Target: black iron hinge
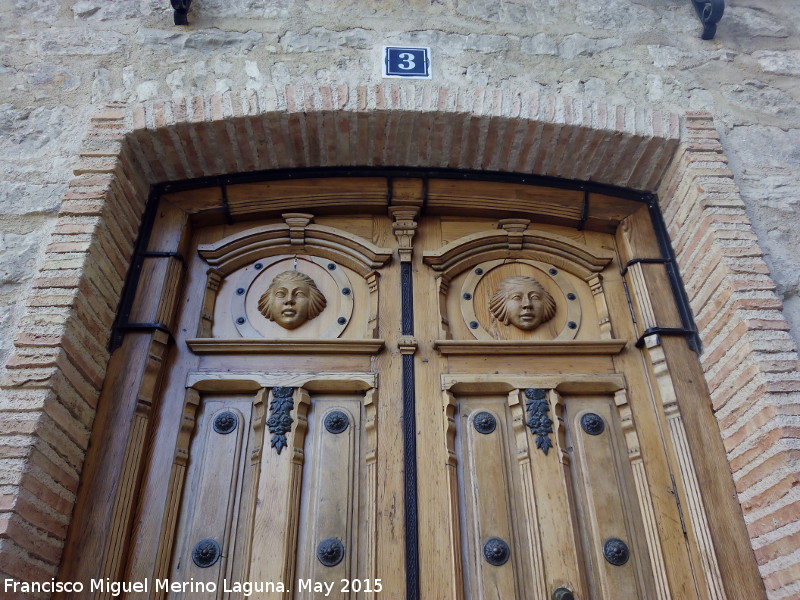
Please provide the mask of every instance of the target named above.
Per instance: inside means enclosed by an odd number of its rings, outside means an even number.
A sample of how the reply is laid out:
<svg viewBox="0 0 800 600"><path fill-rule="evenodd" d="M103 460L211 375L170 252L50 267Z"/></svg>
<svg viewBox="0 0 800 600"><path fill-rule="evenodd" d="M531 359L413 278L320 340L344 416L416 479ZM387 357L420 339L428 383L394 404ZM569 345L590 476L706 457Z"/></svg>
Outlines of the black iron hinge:
<svg viewBox="0 0 800 600"><path fill-rule="evenodd" d="M171 0L171 4L174 10L174 25L188 25L188 13L192 0Z"/></svg>
<svg viewBox="0 0 800 600"><path fill-rule="evenodd" d="M700 37L704 40L710 40L714 38L716 32L717 24L721 19L723 15L725 7L725 0L691 0L694 7L700 20L703 25L703 32Z"/></svg>

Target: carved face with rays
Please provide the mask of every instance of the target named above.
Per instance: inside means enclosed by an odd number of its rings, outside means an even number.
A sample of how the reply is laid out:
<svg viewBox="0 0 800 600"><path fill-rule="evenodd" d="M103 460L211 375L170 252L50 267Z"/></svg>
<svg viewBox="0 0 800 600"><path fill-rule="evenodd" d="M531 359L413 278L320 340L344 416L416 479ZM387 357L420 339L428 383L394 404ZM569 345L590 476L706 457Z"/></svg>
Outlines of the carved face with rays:
<svg viewBox="0 0 800 600"><path fill-rule="evenodd" d="M268 319L288 330L296 329L307 321L316 317L326 306L327 302L324 296L317 287L313 279L306 275L295 271L285 271L275 276L267 290L261 297L258 304L259 311Z"/></svg>
<svg viewBox="0 0 800 600"><path fill-rule="evenodd" d="M530 331L554 317L556 309L555 300L541 285L537 280L527 276L512 276L501 281L496 292L490 300L490 312L496 319L505 325L511 324L522 330Z"/></svg>

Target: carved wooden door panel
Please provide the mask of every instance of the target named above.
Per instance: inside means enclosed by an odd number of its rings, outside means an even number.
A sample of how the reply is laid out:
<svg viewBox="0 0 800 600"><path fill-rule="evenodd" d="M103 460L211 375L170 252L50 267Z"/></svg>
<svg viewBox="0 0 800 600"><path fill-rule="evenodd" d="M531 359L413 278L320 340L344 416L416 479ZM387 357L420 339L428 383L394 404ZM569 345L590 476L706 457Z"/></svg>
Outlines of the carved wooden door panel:
<svg viewBox="0 0 800 600"><path fill-rule="evenodd" d="M140 322L163 322L174 338L170 345L162 333L128 335L112 366L114 389L128 390L139 423L123 441L105 440L122 458L113 493L94 483L83 494L108 494L108 533L93 574L118 580L151 582L148 590L129 590L127 598L274 598L542 600L725 598L717 555L662 344L653 327L679 327L662 265L653 254L640 259L652 229L636 202L609 199L577 228L566 205L583 197L560 190L445 180L362 178L273 183L227 190L225 209L237 215L232 225L204 213L200 191L165 195L155 218L133 314ZM72 548L86 547L95 531L77 532ZM145 376L125 367L139 355ZM118 415L99 416L106 432ZM91 514L83 502L75 522Z"/></svg>
<svg viewBox="0 0 800 600"><path fill-rule="evenodd" d="M635 472L640 450L629 414L628 382L640 382L644 372L619 366L616 360L627 344L615 321L621 316L632 322L619 272L613 236L550 226L534 226L526 219L490 220L441 218L434 223L421 223L416 241L427 280L419 276L419 289L440 307L438 319L421 325L418 353L422 362L435 366L438 376L430 378L425 398L444 393L441 407L432 402L421 408L420 431L439 440L420 454L421 480L450 480L449 486L420 487L421 519L449 524L450 539L422 536L422 548L434 556L450 551L451 573L431 570L422 588L448 589L443 597L476 599L525 598L659 598L658 586L667 586L664 564L652 559L646 531L653 535L658 525L652 518L652 497L646 485L637 487ZM659 456L669 486L664 449ZM666 509L679 520L675 504ZM686 597L695 597L688 586Z"/></svg>

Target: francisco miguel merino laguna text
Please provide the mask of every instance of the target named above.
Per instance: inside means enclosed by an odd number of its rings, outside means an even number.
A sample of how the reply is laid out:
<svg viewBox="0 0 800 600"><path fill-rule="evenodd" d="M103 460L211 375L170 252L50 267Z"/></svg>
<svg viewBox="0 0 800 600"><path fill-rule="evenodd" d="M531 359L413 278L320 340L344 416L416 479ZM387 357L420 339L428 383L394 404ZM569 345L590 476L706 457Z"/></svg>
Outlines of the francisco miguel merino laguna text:
<svg viewBox="0 0 800 600"><path fill-rule="evenodd" d="M341 579L338 583L334 581L313 581L309 579L297 579L297 591L311 591L329 596L335 587L341 592L380 592L382 588L381 579L371 579L357 580ZM86 588L82 582L64 582L53 579L42 582L22 582L11 579L4 579L3 592L42 593L81 593ZM107 579L91 579L89 583L89 592L98 591L116 597L124 593L150 593L150 580L134 581L114 581ZM192 579L188 581L172 581L168 579L155 579L155 592L215 593L219 585L215 582L203 582ZM229 581L223 578L222 591L240 593L246 596L256 593L289 591L283 582L263 581Z"/></svg>

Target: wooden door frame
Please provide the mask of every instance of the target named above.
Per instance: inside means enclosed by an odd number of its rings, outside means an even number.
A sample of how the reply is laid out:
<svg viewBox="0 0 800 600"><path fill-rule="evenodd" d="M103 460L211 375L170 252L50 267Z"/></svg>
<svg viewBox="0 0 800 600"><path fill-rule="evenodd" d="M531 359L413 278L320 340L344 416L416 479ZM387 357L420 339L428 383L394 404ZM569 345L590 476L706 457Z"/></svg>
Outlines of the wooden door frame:
<svg viewBox="0 0 800 600"><path fill-rule="evenodd" d="M34 288L53 292L47 299L30 297L3 387L12 397L53 396L48 414L61 414L58 423L44 418L33 433L33 439L41 441L46 465L55 474L46 483L28 461L16 498L40 489L61 525L43 525L51 551L18 530L10 538L16 548L14 577L47 579L60 561L60 546L81 472L95 405L106 369L102 341L109 330L149 184L193 175L307 165L305 146L284 136L299 127L314 138L323 136L313 121L324 112L283 110L296 120L284 130L255 97L232 98L195 99L191 106L182 101L131 106L109 105L96 114L59 217L55 237L42 266ZM458 109L430 109L399 106L382 118L380 106L359 104L360 92L339 88L335 94L350 98L332 118L362 127L364 146L345 139L328 141L347 145L336 152L323 144L311 163L326 164L329 160L400 165L437 162L459 169L480 168L592 179L619 186L657 191L671 228L687 224L687 231L671 230L673 237L689 235L703 222L694 212L709 213L722 204L738 223L748 225L708 114L690 113L682 117L647 112L645 131L631 117L636 107L618 107L616 121L608 119L586 128L579 105L559 97L540 97L522 102L529 116L492 117L492 108L504 105L502 95L467 114ZM410 157L405 133L388 137L386 147L373 144L369 133L400 122L405 114L440 128ZM778 400L770 388L758 392L758 398L743 398L716 385L711 390L716 409L731 405L739 416L760 401L776 409ZM205 156L192 139L228 136L239 151L230 157ZM55 333L37 316L50 306L68 306L72 312ZM58 279L59 269L48 266L47 259L59 260L72 251L76 254L78 277ZM268 126L279 150L259 155L243 140L250 138L261 144ZM460 153L453 151L453 134L466 122L470 126L458 132L472 142ZM571 107L566 122L556 121L553 110L567 104ZM722 273L722 285L741 292L734 275ZM56 458L47 448L67 449L72 457L66 462ZM722 236L712 236L712 247L720 248L720 264L726 257ZM49 367L30 357L37 354L54 356ZM732 430L733 439L745 441L748 430ZM725 198L709 195L706 190L724 188ZM734 311L730 320L740 319L748 331L747 318ZM201 116L203 103L212 108L207 119ZM190 107L199 120L183 119ZM693 372L700 381L704 376L697 366ZM691 289L690 300L703 303ZM691 258L679 251L678 262ZM94 360L86 361L87 347ZM603 106L603 115L614 112ZM445 100L454 92L444 90ZM74 228L75 217L83 224ZM102 300L99 306L88 299Z"/></svg>

